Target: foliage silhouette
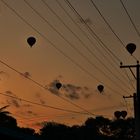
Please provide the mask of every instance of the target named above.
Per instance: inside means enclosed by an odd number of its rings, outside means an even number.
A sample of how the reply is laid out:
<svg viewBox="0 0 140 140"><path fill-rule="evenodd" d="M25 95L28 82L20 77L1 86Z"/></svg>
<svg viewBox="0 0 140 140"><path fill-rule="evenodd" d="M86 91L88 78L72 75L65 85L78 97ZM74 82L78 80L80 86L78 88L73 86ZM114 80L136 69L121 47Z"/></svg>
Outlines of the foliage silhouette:
<svg viewBox="0 0 140 140"><path fill-rule="evenodd" d="M17 123L16 119L11 116L10 117L10 112L4 110L8 107L8 106L9 105L5 106L1 108L0 109L0 126L11 127L9 128L17 127Z"/></svg>
<svg viewBox="0 0 140 140"><path fill-rule="evenodd" d="M134 122L135 122L134 118L118 119L111 120L107 118L101 117L103 116L98 116L94 118L91 117L86 120L82 125L77 125L69 126L55 122L45 122L43 126L37 134L34 129L30 128L22 128L17 125L17 123L16 119L12 117L10 113L7 111L3 111L9 106L5 106L1 108L0 109L0 139L15 140L28 140L26 139L35 140L57 140L55 139L62 140L78 140L76 139L83 140L134 140L135 135Z"/></svg>
<svg viewBox="0 0 140 140"><path fill-rule="evenodd" d="M76 139L85 140L126 140L133 140L134 138L135 133L134 128L134 120L133 118L129 118L125 120L123 119L114 120L110 120L101 116L99 116L95 118L88 118L82 126L75 125L71 127L61 124L54 122L49 122L45 124L44 125L42 129L40 129L40 135L42 139L48 139L55 140L53 139L68 140L78 140Z"/></svg>
<svg viewBox="0 0 140 140"><path fill-rule="evenodd" d="M110 126L110 130L111 128L112 136L115 138L113 139L122 140L133 140L135 136L134 120L133 118L129 118L127 119L119 119L112 121L111 125Z"/></svg>
<svg viewBox="0 0 140 140"><path fill-rule="evenodd" d="M7 111L3 111L9 106L5 106L1 108L0 109L0 139L13 140L24 140L28 139L35 140L35 130L30 128L20 128L18 125L17 127L17 122L15 118L11 116L11 113ZM37 139L37 134L36 137Z"/></svg>

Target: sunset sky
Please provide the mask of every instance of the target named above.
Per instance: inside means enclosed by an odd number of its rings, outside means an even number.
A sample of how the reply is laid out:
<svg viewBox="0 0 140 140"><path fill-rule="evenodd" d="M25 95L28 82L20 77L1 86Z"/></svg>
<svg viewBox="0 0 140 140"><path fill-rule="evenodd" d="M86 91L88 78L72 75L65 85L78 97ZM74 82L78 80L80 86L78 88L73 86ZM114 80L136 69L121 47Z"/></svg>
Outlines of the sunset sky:
<svg viewBox="0 0 140 140"><path fill-rule="evenodd" d="M140 60L140 24L139 11L140 1L138 0L86 0L0 0L0 94L0 106L11 105L6 109L11 112L21 126L38 127L42 121L54 121L70 125L83 123L87 117L94 117L100 115L111 118L113 118L114 111L119 110L128 110L128 116L133 116L133 99L128 99L124 100L122 96L127 96L132 95L135 91L135 79L129 70L130 69L120 69L120 61L125 65L132 64L136 64L136 60ZM137 47L132 57L124 47L129 43L135 43ZM36 37L36 42L31 48L27 42L27 38L31 36ZM55 86L55 82L61 82L62 86L58 91ZM97 88L98 85L104 85L104 90L101 94ZM132 70L135 74L135 69Z"/></svg>

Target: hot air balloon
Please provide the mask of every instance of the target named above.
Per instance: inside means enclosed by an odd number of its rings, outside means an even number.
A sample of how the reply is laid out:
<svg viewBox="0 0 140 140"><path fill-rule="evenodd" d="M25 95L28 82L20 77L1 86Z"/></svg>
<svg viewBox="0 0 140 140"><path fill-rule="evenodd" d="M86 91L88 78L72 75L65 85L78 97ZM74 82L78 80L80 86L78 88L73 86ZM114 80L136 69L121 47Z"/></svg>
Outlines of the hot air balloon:
<svg viewBox="0 0 140 140"><path fill-rule="evenodd" d="M127 115L127 111L121 111L121 115L124 119Z"/></svg>
<svg viewBox="0 0 140 140"><path fill-rule="evenodd" d="M59 82L55 84L57 85L56 86L58 90L61 88L62 84Z"/></svg>
<svg viewBox="0 0 140 140"><path fill-rule="evenodd" d="M119 111L115 111L114 114L114 115L118 120L121 116L123 114Z"/></svg>
<svg viewBox="0 0 140 140"><path fill-rule="evenodd" d="M104 89L104 86L102 85L98 85L97 88L98 89L100 93L102 93Z"/></svg>
<svg viewBox="0 0 140 140"><path fill-rule="evenodd" d="M30 46L31 48L36 42L36 41L35 37L29 37L27 40L27 42Z"/></svg>
<svg viewBox="0 0 140 140"><path fill-rule="evenodd" d="M128 52L132 55L133 53L136 49L136 45L132 43L128 43L130 44L127 44L126 48Z"/></svg>

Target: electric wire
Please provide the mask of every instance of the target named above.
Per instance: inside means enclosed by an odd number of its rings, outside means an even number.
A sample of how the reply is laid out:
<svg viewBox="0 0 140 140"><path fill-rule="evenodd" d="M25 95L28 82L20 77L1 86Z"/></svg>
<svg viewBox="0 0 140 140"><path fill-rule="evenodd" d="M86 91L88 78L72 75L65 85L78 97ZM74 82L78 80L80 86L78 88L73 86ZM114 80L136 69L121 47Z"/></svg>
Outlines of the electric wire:
<svg viewBox="0 0 140 140"><path fill-rule="evenodd" d="M67 15L72 21L76 26L82 33L90 42L94 47L96 47L97 50L101 53L104 58L108 60L109 63L110 61L111 66L115 68L116 71L117 69L117 72L127 80L130 81L127 79L131 79L129 77L129 75L124 74L127 76L125 77L120 71L119 72L117 68L116 70L116 67L111 63L110 59L107 59L109 58L105 56L103 52L102 54L102 52L99 48L99 47L96 46L93 42L88 36L85 32L86 31L83 31L81 27L77 24L70 14L69 14L58 0L55 0L60 7ZM131 83L132 88L134 88L134 87Z"/></svg>
<svg viewBox="0 0 140 140"><path fill-rule="evenodd" d="M88 114L84 112L80 112L66 109L56 107L48 105L41 104L36 102L32 102L32 101L21 98L10 95L4 93L0 93L0 95L6 96L12 98L25 102L35 105L41 106L42 107L49 108L57 110L62 111L73 113Z"/></svg>
<svg viewBox="0 0 140 140"><path fill-rule="evenodd" d="M65 27L76 37L87 50L90 54L91 52L91 55L95 57L107 70L111 73L111 76L112 74L114 78L115 77L117 79L126 86L126 84L117 76L103 63L104 62L100 60L98 56L97 58L97 54L96 56L94 52L93 54L93 52L80 38L69 28L67 24L65 24L65 22L59 17L61 16L57 16L59 15L49 6L45 0L41 0L50 11L54 14ZM109 76L105 74L103 70L102 72L101 68L100 70L97 66L95 67L99 69L97 70L99 70L105 75L108 77ZM36 12L38 12L34 9L33 8L30 4L30 7ZM28 2L26 0L23 1ZM92 64L93 66L93 63Z"/></svg>
<svg viewBox="0 0 140 140"><path fill-rule="evenodd" d="M42 85L35 81L31 79L30 78L31 81L42 87L44 87ZM10 67L8 68L12 68L12 69L20 74L23 74L19 72L6 64L6 66ZM4 65L6 63L4 63L1 61ZM27 77L26 76L26 78L27 78Z"/></svg>
<svg viewBox="0 0 140 140"><path fill-rule="evenodd" d="M18 72L19 74L23 74L19 72L6 64L1 61L2 63L10 68L16 72ZM30 78L30 80L39 86L44 87L42 85L35 81ZM26 76L26 78L27 78L27 77ZM29 79L29 78L28 77L28 79ZM65 99L64 98L64 100L65 100Z"/></svg>
<svg viewBox="0 0 140 140"><path fill-rule="evenodd" d="M85 56L87 55L85 55L78 50L75 45L74 45L63 36L53 25L49 23L47 19L45 18L34 8L32 6L29 2L26 1L28 0L24 0L24 1L37 15L47 23L50 27L64 39L75 51L76 49L76 52L80 54L86 61L87 59L87 62L91 64L93 67L97 69L106 76L109 80L113 82L113 84L117 85L119 87L125 92L128 93L127 91L123 89L120 85L118 85L118 82L113 81L103 70L98 67ZM77 39L78 37L78 39L81 43L81 44L85 46L85 44L83 44L82 40L65 24L58 16L57 16L61 21L68 29ZM96 60L97 58L99 62L100 61L101 64L102 62L102 66L103 65L109 70L110 73L111 71L111 75L112 73L114 77L120 80L120 78L119 78L113 74L113 72L108 69L103 62L98 59L96 55ZM49 7L49 10L50 8L52 12L53 11L47 4L47 3L44 4L48 7ZM121 79L121 81L125 86L125 84ZM90 52L91 52L89 49L87 50ZM92 54L93 56L93 53Z"/></svg>
<svg viewBox="0 0 140 140"><path fill-rule="evenodd" d="M3 3L10 9L23 21L34 30L39 34L46 40L54 47L65 56L71 60L73 63L73 60L60 50L56 48L56 46L50 41L42 34L35 28L22 17L11 7L5 2L2 0ZM96 78L90 73L84 69L82 69L84 68L79 65L80 64L74 63L75 64L83 71L85 72L93 78L97 80L98 81L100 81ZM112 92L113 90L115 94L122 96L122 94L121 94L110 87L106 85L106 86L112 90ZM33 82L39 86L38 82L35 81L35 83L34 80L31 80ZM17 72L20 74L22 73ZM42 84L41 87L43 87ZM56 97L61 97L59 96L58 96ZM65 98L62 99L65 100ZM13 70L15 71L14 68ZM28 77L25 78L28 78L30 80Z"/></svg>
<svg viewBox="0 0 140 140"><path fill-rule="evenodd" d="M79 67L79 69L83 71L93 78L94 79L96 79L99 83L100 81L101 80L97 80L99 79L94 76L80 65L70 57L67 55L61 50L55 46L52 42L48 40L46 36L45 36L35 28L21 16L16 12L17 11L12 8L12 7L2 0L0 1L2 2L12 11L26 24L32 29L36 32L43 38L53 46L51 47L53 47L59 52L73 63L78 67ZM0 62L9 67L9 68L14 70L14 71L19 73L19 74L23 74L21 73L20 73L11 67L2 61L0 61Z"/></svg>
<svg viewBox="0 0 140 140"><path fill-rule="evenodd" d="M124 48L126 47L122 40L120 38L115 32L109 23L103 15L95 3L95 2L92 1L94 0L90 0L95 9L96 9L106 24L112 32L116 37L120 43L121 43ZM132 55L133 56L136 61L138 59L136 57ZM121 1L122 0L120 0L120 1Z"/></svg>
<svg viewBox="0 0 140 140"><path fill-rule="evenodd" d="M128 106L128 104L125 98L123 98L124 100L127 112L129 111Z"/></svg>
<svg viewBox="0 0 140 140"><path fill-rule="evenodd" d="M29 77L24 76L24 74L23 74L14 68L10 66L4 62L0 60L0 64L1 62L3 64L17 73L26 78L35 84L42 88L51 92L48 87L44 86L38 82ZM90 114L95 115L93 113L89 112L85 109L78 105L69 100L68 100L65 98L61 96L57 96L56 94L56 96L69 103L87 112ZM55 95L54 93L53 95Z"/></svg>
<svg viewBox="0 0 140 140"><path fill-rule="evenodd" d="M92 1L94 0L90 0L95 9L97 10L99 14L107 25L112 32L116 37L121 44L125 47L125 44L124 43L115 32L109 23L105 18L95 3L95 2Z"/></svg>
<svg viewBox="0 0 140 140"><path fill-rule="evenodd" d="M126 74L128 78L130 84L133 89L136 90L136 89L133 84L126 70L124 68L124 71Z"/></svg>
<svg viewBox="0 0 140 140"><path fill-rule="evenodd" d="M119 107L123 107L120 105L116 106L115 104L115 106L111 106L99 108L90 110L91 111L95 111L93 112L98 111L100 111L105 110L103 111L108 110L115 109ZM48 117L48 115L38 115L40 116L32 117L25 117L27 118L24 117L23 119L30 121L28 122L38 120ZM77 113L71 114L67 113L69 114L59 114L59 116L53 116L56 117L61 117L72 116L83 115L87 115L89 114L84 114L83 110L80 115L80 113L78 114L79 113L75 114ZM21 116L17 115L15 115L19 117ZM102 116L100 115L95 115L98 116ZM101 115L104 116L106 115Z"/></svg>
<svg viewBox="0 0 140 140"><path fill-rule="evenodd" d="M108 52L109 52L120 62L121 62L119 58L109 49L108 48L99 37L89 26L78 12L69 1L70 0L65 0L66 3L70 8L82 21L86 26L89 31L91 31L91 34L92 32L95 37L96 35L96 39L97 38L100 43L101 41L101 43L104 47L104 48L108 50ZM134 60L137 60L136 57L132 56L136 59ZM112 28L111 27L111 29L112 29Z"/></svg>
<svg viewBox="0 0 140 140"><path fill-rule="evenodd" d="M0 64L1 63L5 65L16 72L19 73L19 74L24 76L23 73L20 72L8 65L7 64L0 60ZM29 78L25 77L30 80L39 86L44 88L44 86L39 83L28 77ZM18 99L25 101L27 101L31 103L32 102L30 101L19 98ZM40 35L40 31L39 33L34 27L32 28L36 30L34 31L37 31ZM30 24L27 22L23 21L27 24L28 23L29 26ZM39 105L37 102L37 104L33 102L32 103L38 105ZM67 111L65 109L61 109L64 111ZM56 108L57 107L53 107L55 110ZM57 108L59 110L60 109L61 110L60 108ZM77 112L72 112L75 113ZM40 105L42 105L41 103ZM47 107L49 107L48 105ZM3 3L3 0L2 1ZM22 17L22 19L23 19L23 18ZM30 27L31 27L32 26L30 26ZM6 96L7 96L7 95L6 94ZM9 95L9 97L10 97L10 96ZM51 106L50 105L50 107L51 107ZM69 109L69 111L70 111L70 110Z"/></svg>
<svg viewBox="0 0 140 140"><path fill-rule="evenodd" d="M90 0L95 9L97 10L99 14L102 18L108 27L116 37L120 43L121 43L123 47L127 47L125 45L118 35L117 35L112 27L104 16L95 3L95 2L92 1L94 0ZM140 37L140 34L134 23L127 10L123 2L121 1L123 0L120 0L121 3L125 11L129 18L129 19L131 22L134 28ZM128 72L125 72L126 76L127 76L129 81L130 81L130 78L128 74L126 73ZM134 89L134 87L132 83L130 82L131 87ZM135 59L136 60L138 59L136 57L132 55Z"/></svg>
<svg viewBox="0 0 140 140"><path fill-rule="evenodd" d="M9 5L7 4L9 3L7 3L3 0L0 1L7 6L12 12L16 14L16 16L17 16L26 24L36 32L43 38L53 46L51 47L55 47L54 48L68 59L78 67L81 69L79 70L81 70L87 74L95 80L101 83L102 83L100 80L91 73L85 69L70 57L67 55L61 50L54 45L51 41L47 39L47 37L40 32L28 22L21 16L18 14L18 12ZM116 94L122 96L124 96L117 91L112 88L108 85L105 86L107 87L115 93L113 94Z"/></svg>
<svg viewBox="0 0 140 140"><path fill-rule="evenodd" d="M55 0L59 6L64 12L71 20L81 32L89 41L94 47L97 47L96 48L102 55L109 63L112 67L114 67L116 71L127 80L127 78L123 75L125 74L123 74L117 69L115 68L119 68L117 67L115 67L112 63L108 57L107 58L105 54L104 56L104 53L99 49L100 48L96 46L98 45L95 45L92 39L90 39L90 38L86 33L83 29L82 31L82 28L77 24L73 18L65 9L62 5L58 0Z"/></svg>
<svg viewBox="0 0 140 140"><path fill-rule="evenodd" d="M88 24L87 24L83 18L73 6L68 0L64 0L69 7L75 14L78 18L82 20L82 21L85 25L85 26L90 32L94 38L94 39L98 40L96 41L100 43L98 44L103 44L100 46L104 47L104 48L109 55L114 57L111 58L115 61L114 58L118 61L121 62L121 61L107 46L106 44L105 46L105 44L100 38L93 30L93 28L92 30Z"/></svg>
<svg viewBox="0 0 140 140"><path fill-rule="evenodd" d="M122 6L128 17L131 23L134 28L134 29L139 37L140 37L140 33L132 18L129 13L127 9L122 0L120 0L120 2Z"/></svg>
<svg viewBox="0 0 140 140"><path fill-rule="evenodd" d="M129 69L134 78L137 79L130 66Z"/></svg>
<svg viewBox="0 0 140 140"><path fill-rule="evenodd" d="M105 47L104 48L108 50L108 52L109 52L120 62L121 62L119 58L109 49L108 48L98 36L89 26L84 20L82 17L72 5L69 1L70 0L65 0L66 3L75 14L76 15L80 18L89 30L90 32L91 30L91 34L92 32L94 36L95 35L99 42L100 40L101 44ZM137 60L136 57L135 59ZM133 57L134 57L134 56L133 55Z"/></svg>

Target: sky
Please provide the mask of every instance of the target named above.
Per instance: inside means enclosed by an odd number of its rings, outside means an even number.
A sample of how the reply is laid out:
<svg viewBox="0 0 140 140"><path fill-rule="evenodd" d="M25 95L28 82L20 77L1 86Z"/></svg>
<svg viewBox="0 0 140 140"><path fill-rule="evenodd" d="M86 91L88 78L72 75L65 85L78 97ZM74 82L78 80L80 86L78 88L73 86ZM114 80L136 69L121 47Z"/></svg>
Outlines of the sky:
<svg viewBox="0 0 140 140"><path fill-rule="evenodd" d="M84 123L87 117L95 117L101 115L105 117L113 118L115 110L127 110L129 116L133 116L133 99L123 99L123 96L128 96L134 94L136 87L136 81L129 69L120 69L120 61L124 65L137 64L136 61L140 59L139 51L140 53L140 33L139 35L140 27L139 10L140 0L92 0L11 0L1 0L0 3L0 84L0 106L9 105L8 109L17 120L20 126L39 128L43 121L53 121L70 125ZM136 49L133 54L133 56L127 51L126 46L128 43L132 43L136 44ZM32 47L28 44L27 39L32 36L37 40ZM104 88L102 93L97 89L98 85L103 85ZM63 86L58 90L55 85L59 81ZM135 73L135 68L131 70Z"/></svg>

